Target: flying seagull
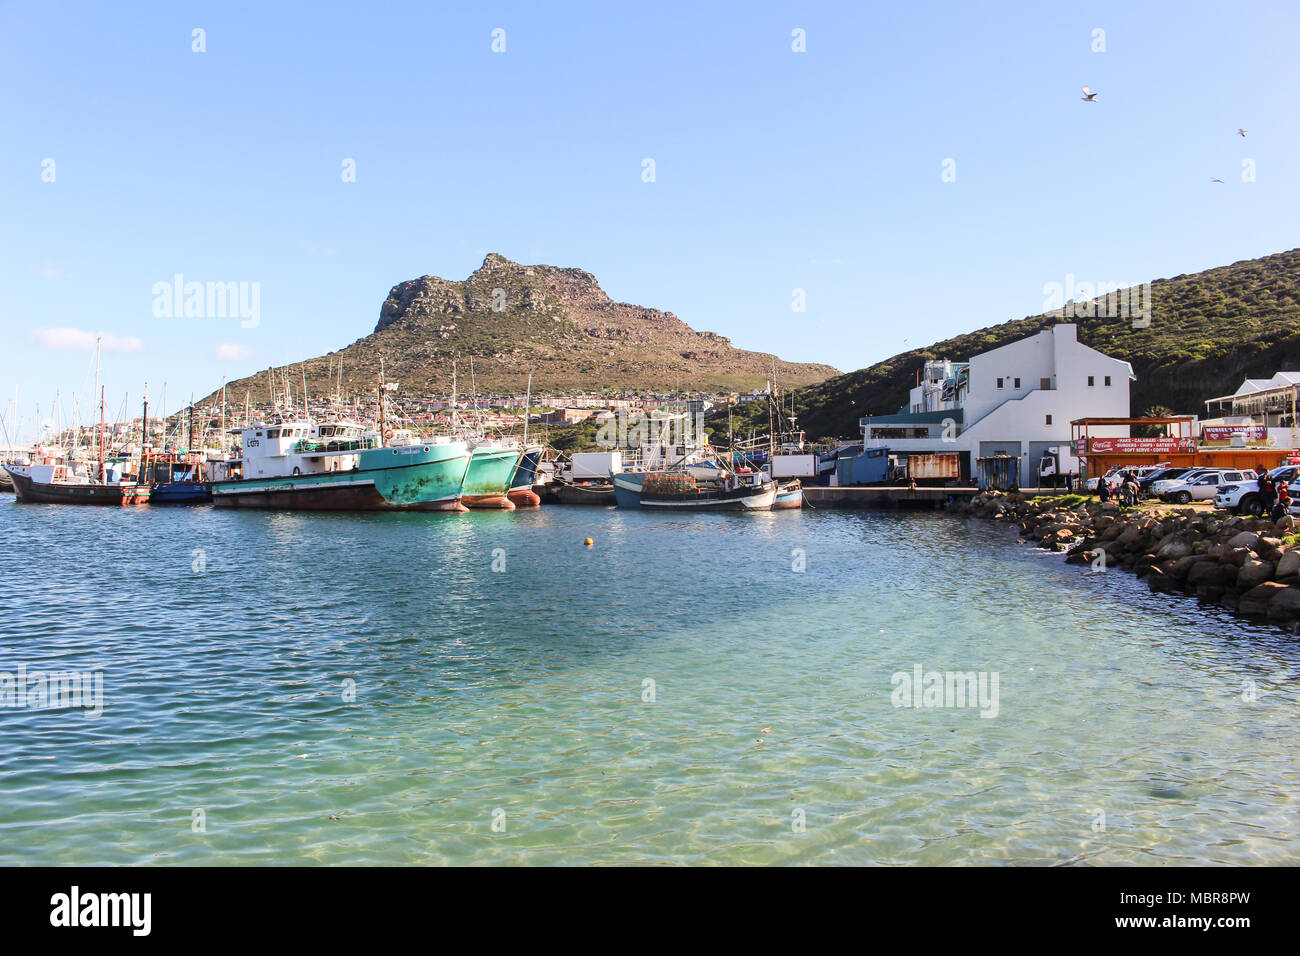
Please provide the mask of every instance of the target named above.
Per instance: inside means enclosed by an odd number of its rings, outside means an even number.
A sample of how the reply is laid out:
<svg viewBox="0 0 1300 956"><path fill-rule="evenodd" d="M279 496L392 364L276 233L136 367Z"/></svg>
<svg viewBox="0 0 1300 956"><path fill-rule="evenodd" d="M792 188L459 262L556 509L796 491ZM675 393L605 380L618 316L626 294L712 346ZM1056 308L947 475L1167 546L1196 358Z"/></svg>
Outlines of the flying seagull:
<svg viewBox="0 0 1300 956"><path fill-rule="evenodd" d="M1084 86L1082 89L1084 95L1081 99L1086 102L1096 102L1097 93L1090 90L1089 86Z"/></svg>
<svg viewBox="0 0 1300 956"><path fill-rule="evenodd" d="M1241 137L1245 138L1248 131L1242 128L1237 128L1237 132Z"/></svg>
<svg viewBox="0 0 1300 956"><path fill-rule="evenodd" d="M1221 179L1217 178L1212 178L1211 181L1213 183L1223 183L1225 182Z"/></svg>

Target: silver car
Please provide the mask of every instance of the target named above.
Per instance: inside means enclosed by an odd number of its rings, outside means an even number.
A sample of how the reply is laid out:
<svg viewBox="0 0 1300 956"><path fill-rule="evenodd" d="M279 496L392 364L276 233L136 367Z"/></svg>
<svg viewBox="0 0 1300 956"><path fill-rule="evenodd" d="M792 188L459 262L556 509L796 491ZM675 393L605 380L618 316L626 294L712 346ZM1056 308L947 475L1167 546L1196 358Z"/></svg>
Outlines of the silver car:
<svg viewBox="0 0 1300 956"><path fill-rule="evenodd" d="M1253 472L1233 471L1206 471L1198 473L1181 483L1162 492L1161 497L1165 500L1180 504L1187 504L1194 500L1209 500L1214 499L1220 486L1253 478Z"/></svg>

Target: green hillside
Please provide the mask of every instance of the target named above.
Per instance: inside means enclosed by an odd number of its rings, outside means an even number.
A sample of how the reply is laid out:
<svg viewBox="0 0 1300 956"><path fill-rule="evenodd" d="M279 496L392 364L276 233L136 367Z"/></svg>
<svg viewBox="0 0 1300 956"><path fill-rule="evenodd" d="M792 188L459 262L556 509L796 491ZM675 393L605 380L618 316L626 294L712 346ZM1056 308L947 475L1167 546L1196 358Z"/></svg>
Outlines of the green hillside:
<svg viewBox="0 0 1300 956"><path fill-rule="evenodd" d="M1300 248L1207 271L1151 281L1151 322L1148 328L1134 329L1130 318L1034 316L987 328L894 356L871 366L797 391L795 399L800 425L811 438L859 436L858 419L867 414L893 413L905 406L918 369L928 359L947 358L958 361L1033 334L1060 321L1076 322L1080 341L1111 356L1131 362L1137 377L1131 388L1131 413L1138 414L1153 406L1165 406L1179 413L1205 413L1205 399L1234 392L1245 377L1269 378L1278 370L1300 368Z"/></svg>

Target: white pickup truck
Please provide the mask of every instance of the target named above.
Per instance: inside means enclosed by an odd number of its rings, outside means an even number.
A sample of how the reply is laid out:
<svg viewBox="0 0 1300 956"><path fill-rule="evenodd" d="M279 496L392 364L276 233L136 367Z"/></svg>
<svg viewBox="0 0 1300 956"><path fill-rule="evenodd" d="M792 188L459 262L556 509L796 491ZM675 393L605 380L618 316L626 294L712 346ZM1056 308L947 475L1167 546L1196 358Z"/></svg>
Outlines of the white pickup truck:
<svg viewBox="0 0 1300 956"><path fill-rule="evenodd" d="M1226 483L1218 488L1214 500L1214 506L1232 511L1238 514L1263 515L1264 503L1259 491L1259 481L1253 479ZM1276 482L1285 481L1293 485L1300 476L1300 465L1289 465L1279 466L1268 473ZM1292 512L1297 514L1297 506L1293 506Z"/></svg>

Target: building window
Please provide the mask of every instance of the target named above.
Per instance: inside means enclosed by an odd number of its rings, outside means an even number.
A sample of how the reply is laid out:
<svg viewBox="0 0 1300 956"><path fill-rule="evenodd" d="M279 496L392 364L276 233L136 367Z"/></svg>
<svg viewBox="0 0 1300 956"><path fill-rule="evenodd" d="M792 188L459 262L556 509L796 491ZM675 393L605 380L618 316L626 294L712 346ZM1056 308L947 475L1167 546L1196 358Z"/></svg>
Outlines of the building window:
<svg viewBox="0 0 1300 956"><path fill-rule="evenodd" d="M1087 383L1088 387L1095 387L1095 377L1091 375L1087 377Z"/></svg>
<svg viewBox="0 0 1300 956"><path fill-rule="evenodd" d="M1045 417L1045 423L1047 426L1051 426L1053 422L1052 421L1052 415L1048 413Z"/></svg>
<svg viewBox="0 0 1300 956"><path fill-rule="evenodd" d="M1104 386L1108 387L1111 386L1111 376L1104 376Z"/></svg>
<svg viewBox="0 0 1300 956"><path fill-rule="evenodd" d="M1040 390L1050 390L1052 387L1050 378L1040 378Z"/></svg>
<svg viewBox="0 0 1300 956"><path fill-rule="evenodd" d="M1014 389L1021 389L1021 381L1018 377L1014 379Z"/></svg>
<svg viewBox="0 0 1300 956"><path fill-rule="evenodd" d="M997 389L1004 389L1004 380L1001 376L997 380Z"/></svg>

